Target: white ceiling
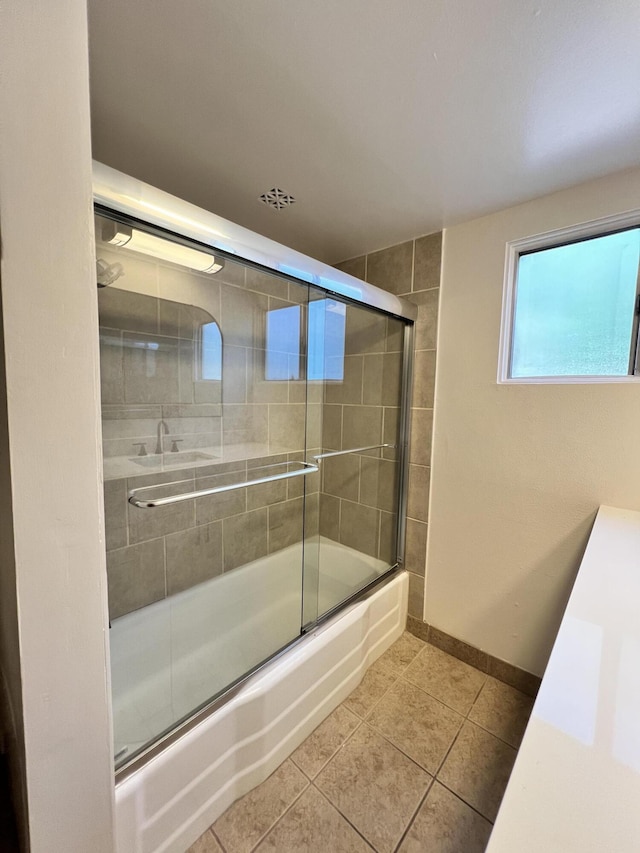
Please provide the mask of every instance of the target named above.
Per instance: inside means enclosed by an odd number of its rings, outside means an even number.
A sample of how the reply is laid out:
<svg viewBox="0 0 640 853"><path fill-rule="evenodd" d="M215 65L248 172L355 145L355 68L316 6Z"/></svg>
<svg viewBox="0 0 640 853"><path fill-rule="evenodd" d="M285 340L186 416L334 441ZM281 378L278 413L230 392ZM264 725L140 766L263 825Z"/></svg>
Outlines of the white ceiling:
<svg viewBox="0 0 640 853"><path fill-rule="evenodd" d="M330 263L342 260L601 175L640 164L640 4L633 0L218 0L89 0L91 87L95 158L251 229ZM276 186L296 196L296 204L277 212L258 202L258 195Z"/></svg>

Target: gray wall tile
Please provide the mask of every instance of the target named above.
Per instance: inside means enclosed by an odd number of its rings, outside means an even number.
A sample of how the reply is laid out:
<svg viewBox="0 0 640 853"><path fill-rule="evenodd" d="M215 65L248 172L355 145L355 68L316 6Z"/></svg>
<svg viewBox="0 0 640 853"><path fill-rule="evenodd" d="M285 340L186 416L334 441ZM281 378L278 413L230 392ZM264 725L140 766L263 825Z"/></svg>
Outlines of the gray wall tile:
<svg viewBox="0 0 640 853"><path fill-rule="evenodd" d="M383 352L386 348L386 334L387 318L371 310L358 306L348 305L346 313L345 353L358 355L371 352Z"/></svg>
<svg viewBox="0 0 640 853"><path fill-rule="evenodd" d="M364 405L387 406L399 406L401 401L402 387L402 357L400 353L386 353L384 354L369 354L364 357L363 400Z"/></svg>
<svg viewBox="0 0 640 853"><path fill-rule="evenodd" d="M127 545L127 497L126 482L122 480L104 481L105 532L106 546L107 551L122 548Z"/></svg>
<svg viewBox="0 0 640 853"><path fill-rule="evenodd" d="M374 557L378 556L379 527L380 515L378 510L348 501L342 501L341 508L340 535L340 541L349 547Z"/></svg>
<svg viewBox="0 0 640 853"><path fill-rule="evenodd" d="M306 413L304 404L293 404L289 405L269 405L269 449L274 452L303 450L305 443L305 421Z"/></svg>
<svg viewBox="0 0 640 853"><path fill-rule="evenodd" d="M411 572L408 572L409 584L409 590L408 611L409 615L422 621L424 608L424 578Z"/></svg>
<svg viewBox="0 0 640 853"><path fill-rule="evenodd" d="M433 413L433 409L423 409L413 408L411 418L410 462L426 466L430 465L432 435Z"/></svg>
<svg viewBox="0 0 640 853"><path fill-rule="evenodd" d="M418 314L415 325L415 350L435 349L437 341L437 331L439 296L439 288L410 294L407 298L418 306Z"/></svg>
<svg viewBox="0 0 640 853"><path fill-rule="evenodd" d="M408 500L407 515L411 518L425 522L428 520L429 486L430 484L430 468L425 466L410 464L409 471Z"/></svg>
<svg viewBox="0 0 640 853"><path fill-rule="evenodd" d="M407 569L415 574L424 576L425 572L427 529L427 524L407 518L406 529L405 562Z"/></svg>
<svg viewBox="0 0 640 853"><path fill-rule="evenodd" d="M344 405L343 410L343 449L374 445L382 443L382 408L367 406L360 406Z"/></svg>
<svg viewBox="0 0 640 853"><path fill-rule="evenodd" d="M222 573L222 522L217 522L200 526L166 536L166 555L167 595L173 595Z"/></svg>
<svg viewBox="0 0 640 853"><path fill-rule="evenodd" d="M319 497L319 516L320 534L334 541L339 542L340 500L332 495L321 493Z"/></svg>
<svg viewBox="0 0 640 853"><path fill-rule="evenodd" d="M343 403L358 404L362 403L363 383L363 359L361 354L356 355L346 355L344 361L344 377L342 381L330 380L325 383L324 398L326 403L336 404Z"/></svg>
<svg viewBox="0 0 640 853"><path fill-rule="evenodd" d="M360 466L359 457L348 455L334 458L328 458L322 461L322 489L325 493L358 502L359 494Z"/></svg>
<svg viewBox="0 0 640 853"><path fill-rule="evenodd" d="M391 317L387 317L386 351L389 352L402 352L404 348L404 332L405 324L401 321Z"/></svg>
<svg viewBox="0 0 640 853"><path fill-rule="evenodd" d="M118 330L100 328L100 362L101 384L101 396L103 404L119 404L124 403L124 379L123 356L122 333Z"/></svg>
<svg viewBox="0 0 640 853"><path fill-rule="evenodd" d="M323 410L322 439L322 445L325 450L340 450L342 447L342 406L336 405L324 405Z"/></svg>
<svg viewBox="0 0 640 853"><path fill-rule="evenodd" d="M132 544L156 538L163 535L185 529L195 525L195 508L193 499L168 506L151 509L143 509L127 504L129 532L129 542ZM176 472L149 478L136 478L128 480L128 489L137 488L156 483L164 483L167 487L155 492L156 496L161 490L163 496L174 495L193 490L194 486L194 479L189 479L173 482L180 475Z"/></svg>
<svg viewBox="0 0 640 853"><path fill-rule="evenodd" d="M320 494L316 492L311 494L307 494L304 499L304 538L309 547L314 547L311 543L315 541L319 533L320 521L319 517L320 513L319 509L320 503Z"/></svg>
<svg viewBox="0 0 640 853"><path fill-rule="evenodd" d="M251 510L272 504L279 503L287 500L287 480L282 480L264 484L252 486L247 489L247 509ZM265 472L265 476L269 476L269 472ZM286 470L283 466L282 473ZM279 473L279 469L275 473Z"/></svg>
<svg viewBox="0 0 640 853"><path fill-rule="evenodd" d="M264 347L265 324L265 313L268 308L268 297L254 292L233 287L223 287L221 294L221 310L220 323L223 339L223 346L230 345L247 347L251 348L256 346Z"/></svg>
<svg viewBox="0 0 640 853"><path fill-rule="evenodd" d="M362 280L365 280L365 255L361 256L344 261L336 265L336 268L346 273Z"/></svg>
<svg viewBox="0 0 640 853"><path fill-rule="evenodd" d="M211 495L196 499L196 523L200 525L209 523L224 518L246 512L246 489L237 489L215 495ZM246 469L244 464L240 464L235 471L230 471L226 473L212 476L196 478L196 486L198 490L233 484L244 480L246 476Z"/></svg>
<svg viewBox="0 0 640 853"><path fill-rule="evenodd" d="M414 376L413 405L418 408L433 408L434 402L436 355L435 351L419 351L415 353Z"/></svg>
<svg viewBox="0 0 640 853"><path fill-rule="evenodd" d="M380 516L380 533L378 557L383 560L389 565L395 564L398 556L397 551L397 514L381 511Z"/></svg>
<svg viewBox="0 0 640 853"><path fill-rule="evenodd" d="M365 505L382 509L388 512L395 512L397 508L397 491L398 465L393 461L362 456L361 464L360 502Z"/></svg>
<svg viewBox="0 0 640 853"><path fill-rule="evenodd" d="M124 332L123 339L124 400L128 403L174 403L179 400L179 349L180 343L178 339L134 332Z"/></svg>
<svg viewBox="0 0 640 853"><path fill-rule="evenodd" d="M267 444L269 427L268 423L269 411L267 405L253 405L249 406L235 405L223 405L223 444L226 446L238 444L251 443Z"/></svg>
<svg viewBox="0 0 640 853"><path fill-rule="evenodd" d="M224 548L223 559L224 571L229 571L253 561L267 554L267 525L268 513L266 507L254 511L224 519L223 524L223 538Z"/></svg>
<svg viewBox="0 0 640 853"><path fill-rule="evenodd" d="M391 293L399 294L411 291L413 255L413 241L408 241L367 255L367 281Z"/></svg>
<svg viewBox="0 0 640 853"><path fill-rule="evenodd" d="M110 619L113 619L161 599L165 596L164 539L156 539L151 541L108 552L107 557L108 591Z"/></svg>
<svg viewBox="0 0 640 853"><path fill-rule="evenodd" d="M245 287L258 293L288 301L289 292L288 281L280 277L276 274L271 274L247 267L245 275Z"/></svg>
<svg viewBox="0 0 640 853"><path fill-rule="evenodd" d="M440 283L442 248L442 231L419 238L415 242L415 253L413 289L415 291L439 287Z"/></svg>
<svg viewBox="0 0 640 853"><path fill-rule="evenodd" d="M163 301L151 296L131 291L120 290L116 287L107 287L98 289L98 303L101 325L127 331L144 332L152 334L158 334L159 310L159 303Z"/></svg>
<svg viewBox="0 0 640 853"><path fill-rule="evenodd" d="M304 517L303 515L304 505L302 497L294 500L276 504L270 506L268 511L269 543L269 553L275 552L302 541Z"/></svg>
<svg viewBox="0 0 640 853"><path fill-rule="evenodd" d="M223 403L245 403L247 399L247 348L239 347L228 344L224 340L223 345L223 358L222 371L223 375L222 386L222 393Z"/></svg>

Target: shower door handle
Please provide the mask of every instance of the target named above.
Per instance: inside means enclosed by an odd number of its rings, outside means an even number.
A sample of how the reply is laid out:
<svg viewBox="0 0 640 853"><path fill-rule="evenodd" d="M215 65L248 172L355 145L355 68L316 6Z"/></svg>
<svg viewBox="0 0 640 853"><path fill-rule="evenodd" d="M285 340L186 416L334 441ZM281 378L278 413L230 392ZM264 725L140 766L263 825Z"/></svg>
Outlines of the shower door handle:
<svg viewBox="0 0 640 853"><path fill-rule="evenodd" d="M315 455L312 457L317 463L325 459L350 454L385 448L396 448L396 445L391 443L385 443L383 444L354 448L338 451L333 451Z"/></svg>
<svg viewBox="0 0 640 853"><path fill-rule="evenodd" d="M192 491L180 494L148 499L137 497L140 492L148 492L156 488L161 489L172 484L160 484L156 486L149 486L131 490L128 495L128 502L136 507L145 509L166 506L184 501L222 493L247 487L288 479L299 476L305 476L319 471L319 466L307 462L279 463L280 464L292 464L304 466L298 469L255 479L242 481L220 486Z"/></svg>

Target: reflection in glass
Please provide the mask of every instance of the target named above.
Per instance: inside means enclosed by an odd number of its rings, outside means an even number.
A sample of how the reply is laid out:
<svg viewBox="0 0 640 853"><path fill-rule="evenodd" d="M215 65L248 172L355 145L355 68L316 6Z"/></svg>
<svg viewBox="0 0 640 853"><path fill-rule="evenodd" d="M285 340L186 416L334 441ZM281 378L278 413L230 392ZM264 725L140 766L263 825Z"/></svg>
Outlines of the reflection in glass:
<svg viewBox="0 0 640 853"><path fill-rule="evenodd" d="M328 459L317 470L307 464L322 451L382 444L397 445L402 367L402 322L229 259L215 276L99 241L98 236L102 409L106 539L116 766L124 764L301 635L303 628L393 567L397 557L398 455L394 447ZM130 502L145 495L182 499L152 507L153 500Z"/></svg>

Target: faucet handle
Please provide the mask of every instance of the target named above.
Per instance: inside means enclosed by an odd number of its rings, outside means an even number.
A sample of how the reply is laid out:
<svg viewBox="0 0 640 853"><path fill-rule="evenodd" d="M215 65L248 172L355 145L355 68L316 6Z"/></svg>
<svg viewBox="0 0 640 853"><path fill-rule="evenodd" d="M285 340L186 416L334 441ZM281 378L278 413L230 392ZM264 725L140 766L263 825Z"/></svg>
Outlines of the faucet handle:
<svg viewBox="0 0 640 853"><path fill-rule="evenodd" d="M179 448L177 446L178 443L183 441L183 439L172 439L171 442L172 440L171 452L175 453L179 452Z"/></svg>
<svg viewBox="0 0 640 853"><path fill-rule="evenodd" d="M146 446L146 442L140 442L138 443L133 443L134 448L136 446L140 447L140 449L137 455L141 457L147 456Z"/></svg>

